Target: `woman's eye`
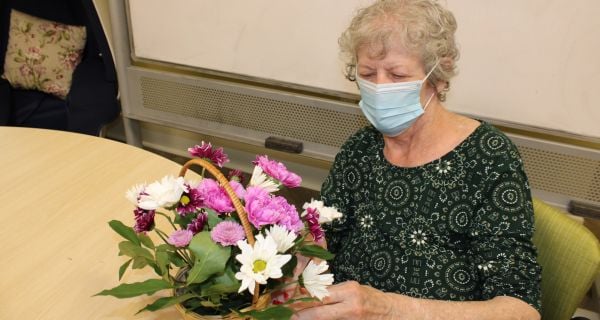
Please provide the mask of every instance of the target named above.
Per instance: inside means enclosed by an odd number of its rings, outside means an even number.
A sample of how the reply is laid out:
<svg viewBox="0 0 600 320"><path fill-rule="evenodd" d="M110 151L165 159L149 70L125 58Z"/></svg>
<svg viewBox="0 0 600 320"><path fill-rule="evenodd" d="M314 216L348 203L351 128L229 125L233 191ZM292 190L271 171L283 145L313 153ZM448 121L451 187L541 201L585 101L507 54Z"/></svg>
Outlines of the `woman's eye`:
<svg viewBox="0 0 600 320"><path fill-rule="evenodd" d="M371 73L366 73L368 74L359 74L360 77L364 79L369 79L373 77L375 75Z"/></svg>
<svg viewBox="0 0 600 320"><path fill-rule="evenodd" d="M406 76L405 75L397 74L392 74L392 77L395 79L404 79Z"/></svg>

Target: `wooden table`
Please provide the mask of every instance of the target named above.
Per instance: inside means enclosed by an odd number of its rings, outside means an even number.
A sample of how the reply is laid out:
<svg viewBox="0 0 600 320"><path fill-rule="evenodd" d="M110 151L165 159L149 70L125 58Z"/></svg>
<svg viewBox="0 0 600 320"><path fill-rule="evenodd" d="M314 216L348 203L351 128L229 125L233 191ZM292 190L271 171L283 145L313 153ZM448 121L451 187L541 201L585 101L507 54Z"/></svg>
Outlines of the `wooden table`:
<svg viewBox="0 0 600 320"><path fill-rule="evenodd" d="M95 137L58 131L0 126L0 319L178 319L178 313L172 308L162 312L133 314L155 299L146 296L142 298L120 299L93 295L104 289L118 285L118 268L127 258L118 256L118 243L122 240L106 223L114 218L133 225L133 207L124 197L125 191L135 184L155 181L167 174L177 175L180 166L176 163L149 152L122 143ZM154 274L148 270L129 270L124 278L126 282L143 281Z"/></svg>

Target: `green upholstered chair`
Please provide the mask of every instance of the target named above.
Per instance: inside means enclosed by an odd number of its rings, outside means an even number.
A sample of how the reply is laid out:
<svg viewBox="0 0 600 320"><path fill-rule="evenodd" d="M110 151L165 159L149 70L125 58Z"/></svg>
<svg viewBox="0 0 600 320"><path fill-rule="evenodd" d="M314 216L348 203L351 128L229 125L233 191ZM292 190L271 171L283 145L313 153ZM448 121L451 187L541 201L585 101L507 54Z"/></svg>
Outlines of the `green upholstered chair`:
<svg viewBox="0 0 600 320"><path fill-rule="evenodd" d="M542 268L542 280L541 285L543 310L542 315L542 320L565 320L571 318L596 279L600 270L600 245L595 235L580 223L571 218L564 212L537 199L533 200L536 230L532 239L538 249L538 260Z"/></svg>

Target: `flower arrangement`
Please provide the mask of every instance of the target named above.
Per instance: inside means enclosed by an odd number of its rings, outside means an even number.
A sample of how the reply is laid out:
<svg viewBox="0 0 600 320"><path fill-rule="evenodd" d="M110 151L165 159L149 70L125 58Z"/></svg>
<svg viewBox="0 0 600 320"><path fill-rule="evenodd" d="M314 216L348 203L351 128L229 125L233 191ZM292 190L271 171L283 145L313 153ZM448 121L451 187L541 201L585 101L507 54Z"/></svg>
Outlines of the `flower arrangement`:
<svg viewBox="0 0 600 320"><path fill-rule="evenodd" d="M134 206L135 223L132 228L117 220L110 221L109 226L126 240L119 243L119 254L129 258L119 269L119 281L128 268L137 269L148 267L153 269L158 277L141 282L121 284L97 294L125 298L146 294L150 295L161 290L171 290L172 296L159 298L139 311L155 311L176 304L199 314L226 316L230 318L289 319L293 313L289 306L293 302L320 299L328 295L327 286L332 284L334 275L325 273L332 255L321 246L324 233L320 226L342 216L335 208L326 207L319 201L305 202L302 214L283 197L276 194L282 187L293 188L300 186L301 177L287 169L284 164L270 159L266 156L257 156L250 181L244 186L241 171L231 170L227 178L218 170L229 160L222 148L214 148L209 142L187 149L194 158L184 165L178 177L167 176L156 182L134 186L125 194ZM195 182L184 180L185 171L192 164L202 165L201 181ZM161 230L154 222L160 218L165 219L170 230ZM295 298L290 288L297 293L302 287L309 295ZM204 177L207 170L216 178Z"/></svg>

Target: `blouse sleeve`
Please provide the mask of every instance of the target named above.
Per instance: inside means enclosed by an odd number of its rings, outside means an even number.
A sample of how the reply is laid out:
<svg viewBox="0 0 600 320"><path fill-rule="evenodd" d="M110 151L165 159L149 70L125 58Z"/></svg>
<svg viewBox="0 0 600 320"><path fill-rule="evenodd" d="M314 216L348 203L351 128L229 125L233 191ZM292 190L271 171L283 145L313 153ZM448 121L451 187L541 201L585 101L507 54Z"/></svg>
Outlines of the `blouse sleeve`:
<svg viewBox="0 0 600 320"><path fill-rule="evenodd" d="M481 206L475 216L473 228L471 232L473 257L482 286L482 294L484 298L489 299L498 296L511 296L522 300L531 305L539 311L541 307L541 295L540 291L541 269L536 260L537 251L531 240L534 229L534 220L532 200L526 175L523 169L520 157L515 147L509 153L508 161L498 163L489 171L480 188L481 196Z"/></svg>

